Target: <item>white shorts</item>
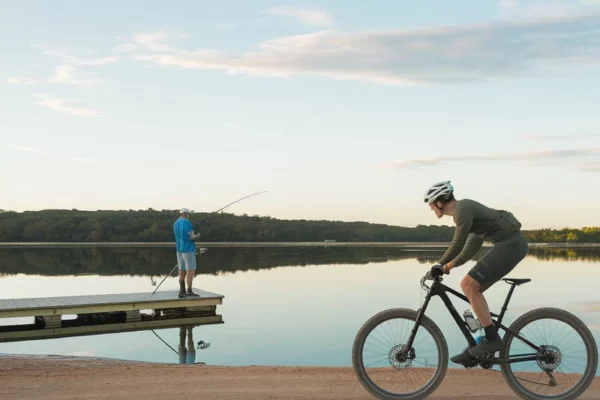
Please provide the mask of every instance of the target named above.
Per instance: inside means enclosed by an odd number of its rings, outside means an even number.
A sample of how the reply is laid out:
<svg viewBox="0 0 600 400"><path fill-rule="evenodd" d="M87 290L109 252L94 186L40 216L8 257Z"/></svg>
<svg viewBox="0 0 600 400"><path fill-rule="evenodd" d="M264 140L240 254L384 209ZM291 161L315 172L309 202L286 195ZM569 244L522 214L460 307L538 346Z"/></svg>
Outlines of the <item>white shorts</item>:
<svg viewBox="0 0 600 400"><path fill-rule="evenodd" d="M177 256L178 268L181 271L187 270L188 271L192 270L196 270L196 262L195 251L185 253L177 252Z"/></svg>

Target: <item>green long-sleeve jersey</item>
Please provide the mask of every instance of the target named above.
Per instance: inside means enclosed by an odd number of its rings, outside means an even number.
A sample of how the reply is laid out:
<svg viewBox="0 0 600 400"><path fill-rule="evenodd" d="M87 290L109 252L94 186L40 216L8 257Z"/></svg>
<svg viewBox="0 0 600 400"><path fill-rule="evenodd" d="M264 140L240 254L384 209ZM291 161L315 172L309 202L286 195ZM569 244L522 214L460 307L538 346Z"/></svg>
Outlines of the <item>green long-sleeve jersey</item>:
<svg viewBox="0 0 600 400"><path fill-rule="evenodd" d="M476 201L468 199L457 200L454 210L453 217L456 227L454 237L451 244L442 257L439 262L442 266L452 260L453 268L462 265L473 257L481 247L484 241L495 243L519 231L521 227L520 222L516 219L512 213L502 210L498 210L490 208Z"/></svg>

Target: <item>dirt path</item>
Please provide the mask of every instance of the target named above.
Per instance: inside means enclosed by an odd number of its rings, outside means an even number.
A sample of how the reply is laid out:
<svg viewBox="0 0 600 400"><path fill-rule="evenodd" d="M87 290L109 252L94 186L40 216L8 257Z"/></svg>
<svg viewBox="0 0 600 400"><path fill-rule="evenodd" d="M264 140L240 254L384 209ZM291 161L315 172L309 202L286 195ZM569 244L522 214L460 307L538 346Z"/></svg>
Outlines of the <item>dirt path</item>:
<svg viewBox="0 0 600 400"><path fill-rule="evenodd" d="M342 399L346 400L373 399L360 385L351 368L293 367L230 367L171 365L79 358L0 356L0 399L20 400L47 399L138 399L142 400L233 399L256 400L272 399L309 400ZM499 371L473 370L450 370L442 384L429 399L457 399L462 398L503 400L517 398L506 385ZM596 380L581 399L600 399L600 377ZM479 393L484 388L487 394Z"/></svg>

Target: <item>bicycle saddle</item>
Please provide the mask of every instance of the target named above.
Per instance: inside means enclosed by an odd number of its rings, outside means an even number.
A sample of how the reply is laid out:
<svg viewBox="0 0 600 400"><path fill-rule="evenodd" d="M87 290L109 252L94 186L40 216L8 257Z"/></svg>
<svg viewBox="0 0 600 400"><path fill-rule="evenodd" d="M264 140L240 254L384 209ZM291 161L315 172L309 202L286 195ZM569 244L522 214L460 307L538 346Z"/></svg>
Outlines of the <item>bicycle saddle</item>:
<svg viewBox="0 0 600 400"><path fill-rule="evenodd" d="M530 282L532 280L528 278L523 279L509 278L503 278L501 279L510 284L514 284L519 285Z"/></svg>

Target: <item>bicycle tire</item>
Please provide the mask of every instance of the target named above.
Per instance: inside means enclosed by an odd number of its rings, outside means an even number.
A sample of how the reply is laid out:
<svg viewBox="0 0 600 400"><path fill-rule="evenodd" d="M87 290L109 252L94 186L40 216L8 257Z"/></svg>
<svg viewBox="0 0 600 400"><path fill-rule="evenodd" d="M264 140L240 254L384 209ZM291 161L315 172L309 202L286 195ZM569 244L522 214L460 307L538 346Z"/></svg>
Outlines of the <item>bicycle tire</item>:
<svg viewBox="0 0 600 400"><path fill-rule="evenodd" d="M422 317L419 329L425 328L434 339L438 348L439 363L436 371L432 379L419 390L411 394L405 394L395 395L380 388L366 375L362 358L363 349L366 338L371 331L379 324L393 318L404 318L416 321L417 316L417 312L411 309L395 308L382 311L376 314L366 321L357 333L354 342L352 352L352 359L353 367L359 381L366 390L375 397L381 400L412 400L423 399L432 394L439 386L445 376L448 366L448 347L444 336L438 326L429 318L425 315Z"/></svg>
<svg viewBox="0 0 600 400"><path fill-rule="evenodd" d="M505 381L514 393L524 399L537 400L570 400L575 399L582 395L588 388L594 380L598 364L598 352L596 342L590 330L581 319L569 312L561 309L553 308L539 308L530 311L522 315L513 322L508 329L517 333L528 324L539 319L548 318L555 319L566 323L576 331L582 338L585 344L587 355L589 360L584 373L585 377L573 388L567 392L556 396L550 396L538 395L528 390L519 384L511 369L509 364L501 364L500 367ZM505 346L500 355L502 359L508 358L506 352L508 353L512 340L520 340L510 334L508 338L505 342Z"/></svg>

